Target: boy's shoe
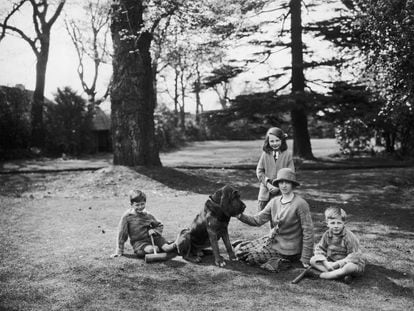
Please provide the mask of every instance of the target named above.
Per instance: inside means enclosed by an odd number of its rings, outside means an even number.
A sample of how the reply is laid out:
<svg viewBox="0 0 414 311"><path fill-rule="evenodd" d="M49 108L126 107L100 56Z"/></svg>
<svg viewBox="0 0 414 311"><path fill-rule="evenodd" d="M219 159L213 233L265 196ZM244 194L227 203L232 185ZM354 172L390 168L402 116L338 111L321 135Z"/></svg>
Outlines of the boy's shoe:
<svg viewBox="0 0 414 311"><path fill-rule="evenodd" d="M346 284L351 284L353 281L353 277L350 275L346 275L345 277L344 275L343 282Z"/></svg>
<svg viewBox="0 0 414 311"><path fill-rule="evenodd" d="M259 267L270 272L278 272L287 270L291 268L292 266L289 260L288 260L281 258L273 257L275 258L271 258L266 262Z"/></svg>
<svg viewBox="0 0 414 311"><path fill-rule="evenodd" d="M304 276L305 277L313 279L317 279L321 276L320 275L322 272L316 269L312 268L308 270L307 270Z"/></svg>

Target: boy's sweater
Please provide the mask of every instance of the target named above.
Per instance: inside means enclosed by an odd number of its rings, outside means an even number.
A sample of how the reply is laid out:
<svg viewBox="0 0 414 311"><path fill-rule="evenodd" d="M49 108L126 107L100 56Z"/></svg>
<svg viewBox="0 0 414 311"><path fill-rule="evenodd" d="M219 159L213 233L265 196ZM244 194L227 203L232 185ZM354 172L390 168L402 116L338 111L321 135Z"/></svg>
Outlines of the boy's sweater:
<svg viewBox="0 0 414 311"><path fill-rule="evenodd" d="M342 232L337 235L333 234L331 230L327 230L323 235L320 241L315 248L315 260L324 260L328 259L331 261L336 261L344 259L351 254L359 252L359 242L357 238L351 231L346 228L344 228Z"/></svg>
<svg viewBox="0 0 414 311"><path fill-rule="evenodd" d="M117 251L118 254L123 254L124 249L124 245L129 236L131 246L138 241L144 241L151 242L148 232L149 229L154 229L161 236L163 229L163 224L157 220L154 216L147 212L136 213L133 208L127 210L121 218L118 228Z"/></svg>

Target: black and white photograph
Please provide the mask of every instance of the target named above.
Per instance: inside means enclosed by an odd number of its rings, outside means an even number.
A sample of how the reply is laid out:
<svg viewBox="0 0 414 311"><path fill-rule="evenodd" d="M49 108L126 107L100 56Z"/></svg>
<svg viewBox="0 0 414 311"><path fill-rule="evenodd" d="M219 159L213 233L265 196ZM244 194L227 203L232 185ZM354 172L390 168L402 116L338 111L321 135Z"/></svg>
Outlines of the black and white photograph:
<svg viewBox="0 0 414 311"><path fill-rule="evenodd" d="M191 311L343 310L380 311L414 310L414 0L0 0L0 311L100 310Z"/></svg>

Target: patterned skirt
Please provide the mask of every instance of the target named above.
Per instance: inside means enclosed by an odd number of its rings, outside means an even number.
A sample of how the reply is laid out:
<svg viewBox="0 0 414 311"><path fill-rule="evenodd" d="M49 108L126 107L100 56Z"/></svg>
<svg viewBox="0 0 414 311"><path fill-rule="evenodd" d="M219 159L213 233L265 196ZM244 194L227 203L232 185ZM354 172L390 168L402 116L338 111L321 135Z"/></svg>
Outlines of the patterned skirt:
<svg viewBox="0 0 414 311"><path fill-rule="evenodd" d="M296 261L300 260L300 254L294 255L285 255L281 254L276 250L269 246L269 236L264 236L251 241L238 241L233 244L237 244L235 247L235 254L238 259L245 262L250 265L259 265L264 269L276 272L276 271L285 270L291 266L290 263Z"/></svg>

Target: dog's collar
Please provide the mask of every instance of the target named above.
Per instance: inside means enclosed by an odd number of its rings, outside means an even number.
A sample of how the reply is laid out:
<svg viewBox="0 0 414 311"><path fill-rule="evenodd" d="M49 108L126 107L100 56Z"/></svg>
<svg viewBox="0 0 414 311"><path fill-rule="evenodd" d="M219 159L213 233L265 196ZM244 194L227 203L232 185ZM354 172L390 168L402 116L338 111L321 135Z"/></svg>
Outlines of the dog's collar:
<svg viewBox="0 0 414 311"><path fill-rule="evenodd" d="M213 198L210 194L209 199L212 203L213 203L218 206L220 206L220 202L213 201L215 200Z"/></svg>
<svg viewBox="0 0 414 311"><path fill-rule="evenodd" d="M209 196L209 200L207 200L211 203L206 205L206 206L211 212L215 214L218 220L224 222L228 222L230 218L230 216L226 214L226 212L221 208L221 204L214 201L211 196ZM212 208L213 207L215 208Z"/></svg>

